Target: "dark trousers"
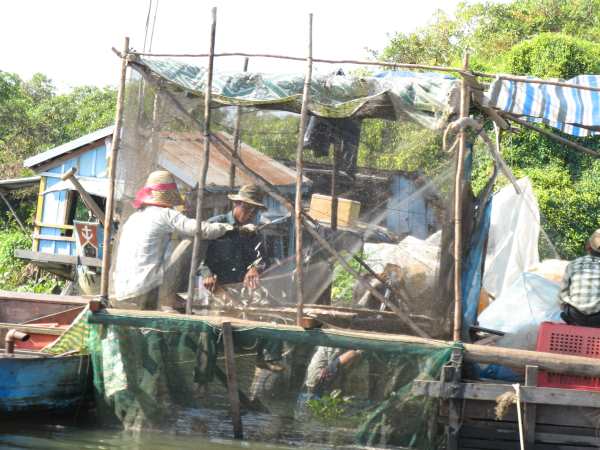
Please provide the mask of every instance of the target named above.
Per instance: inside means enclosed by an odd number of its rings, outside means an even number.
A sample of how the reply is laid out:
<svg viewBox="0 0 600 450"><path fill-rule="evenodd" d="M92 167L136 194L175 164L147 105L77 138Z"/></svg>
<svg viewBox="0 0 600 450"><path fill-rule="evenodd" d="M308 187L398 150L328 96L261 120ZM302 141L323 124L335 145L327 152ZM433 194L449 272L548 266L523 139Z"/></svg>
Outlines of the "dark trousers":
<svg viewBox="0 0 600 450"><path fill-rule="evenodd" d="M563 312L561 313L561 317L567 324L572 325L576 325L590 327L600 327L600 312L592 314L587 315L582 313L572 306L568 304L563 304Z"/></svg>

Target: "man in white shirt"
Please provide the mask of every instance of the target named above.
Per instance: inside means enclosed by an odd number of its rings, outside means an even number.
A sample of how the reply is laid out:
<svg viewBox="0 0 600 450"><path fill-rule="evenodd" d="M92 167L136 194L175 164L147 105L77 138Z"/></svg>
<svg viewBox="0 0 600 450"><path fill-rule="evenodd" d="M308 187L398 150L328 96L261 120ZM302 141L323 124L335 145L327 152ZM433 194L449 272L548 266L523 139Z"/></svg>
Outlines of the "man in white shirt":
<svg viewBox="0 0 600 450"><path fill-rule="evenodd" d="M191 219L174 209L174 206L181 204L182 200L172 175L166 171L155 171L150 174L144 187L138 191L133 205L138 210L131 215L123 226L119 239L117 257L114 275L114 291L117 307L150 310L158 309L159 300L159 286L163 283L166 256L171 234L175 233L188 237L194 237L197 224L196 219ZM201 222L202 239L217 239L233 228L230 224Z"/></svg>

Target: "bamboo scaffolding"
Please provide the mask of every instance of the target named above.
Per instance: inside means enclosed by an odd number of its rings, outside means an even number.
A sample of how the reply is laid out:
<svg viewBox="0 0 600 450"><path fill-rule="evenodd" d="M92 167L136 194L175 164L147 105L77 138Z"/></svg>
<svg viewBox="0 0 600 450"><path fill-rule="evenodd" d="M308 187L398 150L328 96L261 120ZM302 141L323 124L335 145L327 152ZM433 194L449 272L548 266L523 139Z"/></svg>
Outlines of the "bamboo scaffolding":
<svg viewBox="0 0 600 450"><path fill-rule="evenodd" d="M335 59L312 58L314 63L341 64L351 64L373 66L427 70L431 70L443 72L453 72L462 73L464 69L458 68L419 64L397 63L386 61L375 61L355 60L343 59L339 60ZM299 57L261 53L229 52L224 53L217 53L213 55L216 57L221 57L238 56L258 58L268 58L297 61L302 62L306 62L306 57ZM132 52L135 56L158 57L196 57L200 58L210 56L207 54L187 54L165 53Z"/></svg>
<svg viewBox="0 0 600 450"><path fill-rule="evenodd" d="M109 181L104 221L105 225L104 229L102 266L100 296L100 302L104 304L108 302L109 277L111 252L111 238L114 203L115 176L117 156L121 142L121 133L123 118L123 109L127 68L128 64L129 37L125 37L124 41L121 64L120 82L118 91L115 118L115 125L110 152L108 171L108 183ZM100 305L94 305L92 309Z"/></svg>
<svg viewBox="0 0 600 450"><path fill-rule="evenodd" d="M298 325L301 325L303 314L304 294L303 285L304 281L303 262L303 236L302 207L303 175L303 151L304 135L306 128L308 117L308 106L310 86L312 75L312 28L313 16L311 12L309 16L308 47L308 51L306 61L306 71L303 92L296 157L296 176L295 199L295 207L294 211L295 215L295 271L297 314L296 320Z"/></svg>
<svg viewBox="0 0 600 450"><path fill-rule="evenodd" d="M466 151L466 142L467 136L464 128L459 131L459 147L457 155L454 200L454 301L455 305L454 312L454 318L453 339L457 341L461 340L462 316L462 285L461 281L462 271L462 192L464 168L464 159ZM463 78L461 82L461 93L460 116L463 119L469 115L469 101L470 91L466 80ZM468 70L468 55L466 52L463 58L463 69Z"/></svg>
<svg viewBox="0 0 600 450"><path fill-rule="evenodd" d="M211 110L210 106L212 91L213 68L214 58L209 56L208 73L208 81L207 79L204 107L204 119L203 130L204 140L203 157L201 169L201 177L198 185L196 201L196 219L197 223L194 238L188 284L188 294L186 304L186 314L192 314L192 305L194 290L194 284L199 261L200 245L202 238L202 209L210 155L210 138L209 140L210 128ZM213 7L211 11L212 16L210 40L210 55L214 53L216 30L216 8Z"/></svg>
<svg viewBox="0 0 600 450"><path fill-rule="evenodd" d="M241 106L238 106L236 112L236 118L233 137L235 154L238 154L239 150L240 143L241 129ZM232 164L230 168L229 181L229 185L231 189L235 186L235 166ZM248 68L249 58L245 57L243 67L243 72L247 72Z"/></svg>

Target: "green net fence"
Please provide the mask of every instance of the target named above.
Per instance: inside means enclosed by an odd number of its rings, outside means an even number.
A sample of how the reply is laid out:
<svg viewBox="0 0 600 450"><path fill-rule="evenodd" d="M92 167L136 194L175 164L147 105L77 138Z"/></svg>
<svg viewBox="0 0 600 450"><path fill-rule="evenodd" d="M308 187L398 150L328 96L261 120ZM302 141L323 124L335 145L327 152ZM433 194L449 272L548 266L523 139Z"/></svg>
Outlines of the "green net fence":
<svg viewBox="0 0 600 450"><path fill-rule="evenodd" d="M297 329L257 324L257 327L233 327L236 374L238 379L245 439L281 444L324 447L356 445L405 447L423 449L439 448L441 434L436 419L438 400L412 395L412 384L415 379L428 380L439 379L441 368L449 361L453 346L440 344L433 346L388 341L341 332ZM207 321L181 316L132 315L114 312L91 315L89 350L93 361L97 408L101 419L131 430L158 429L181 433L197 433L214 438L230 437L232 433L221 329ZM260 347L268 349L280 348L284 358L275 366L257 357Z"/></svg>

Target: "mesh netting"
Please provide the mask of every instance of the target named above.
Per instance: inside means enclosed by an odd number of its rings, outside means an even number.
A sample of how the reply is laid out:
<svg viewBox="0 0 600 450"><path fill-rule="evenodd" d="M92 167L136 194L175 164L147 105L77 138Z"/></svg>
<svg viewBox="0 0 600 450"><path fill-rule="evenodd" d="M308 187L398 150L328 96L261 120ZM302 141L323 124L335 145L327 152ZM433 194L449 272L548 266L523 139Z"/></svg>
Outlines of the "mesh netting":
<svg viewBox="0 0 600 450"><path fill-rule="evenodd" d="M216 64L217 90L212 109L209 164L201 220L233 223L238 228L218 239L202 241L199 265L191 270L191 239L173 235L164 251L162 274L153 301L133 307L184 312L190 272L194 278L193 312L207 318L203 321L157 313L111 311L112 321L94 314L90 347L95 367L95 383L103 414L129 429L161 428L220 437L231 433L219 317L254 325L234 327L235 355L246 438L302 445L389 445L436 449L440 432L434 419L438 401L411 394L414 379L437 379L453 348L445 344L427 346L369 337L370 331L450 339L453 302L453 242L452 203L454 155L443 148L443 128L453 111L446 106L457 80L425 74L373 76L363 73L359 76L315 78L311 116L304 138L303 208L307 215L302 248L304 316L324 330L300 331L286 326L296 324L296 248L294 215L277 196L264 195L264 208L248 219L257 229L251 237L242 234L234 196L243 185L256 184L294 203L301 82L257 74L220 75ZM185 201L178 209L189 218L194 217L205 143L202 94L203 70L163 63L133 62L135 71L127 86L122 146L118 155L116 179L116 218L118 225L112 270L118 267L120 235L135 210L131 203L150 172L159 169L171 172ZM133 305L112 292L112 306L131 309ZM247 282L246 277L252 268L260 273L258 286ZM464 217L473 217L473 196L465 204ZM242 164L234 170L230 160L233 152ZM211 276L216 283L209 286L203 282ZM338 329L361 330L345 334Z"/></svg>
<svg viewBox="0 0 600 450"><path fill-rule="evenodd" d="M393 445L424 449L437 448L441 434L434 420L438 401L415 396L411 393L412 381L438 379L443 365L448 362L452 350L450 346L431 347L317 332L302 332L257 326L253 328L234 328L235 362L242 407L242 419L245 439L304 445ZM116 420L128 430L155 428L183 433L198 433L213 437L230 436L232 432L227 395L221 329L204 321L173 318L159 318L111 314L110 325L92 325L90 347L95 369L95 385L100 412L105 420ZM284 355L278 370L257 364L258 346L281 347ZM102 315L95 315L91 321L104 322ZM314 342L327 343L331 346L317 346ZM113 324L122 320L124 325Z"/></svg>

